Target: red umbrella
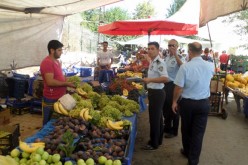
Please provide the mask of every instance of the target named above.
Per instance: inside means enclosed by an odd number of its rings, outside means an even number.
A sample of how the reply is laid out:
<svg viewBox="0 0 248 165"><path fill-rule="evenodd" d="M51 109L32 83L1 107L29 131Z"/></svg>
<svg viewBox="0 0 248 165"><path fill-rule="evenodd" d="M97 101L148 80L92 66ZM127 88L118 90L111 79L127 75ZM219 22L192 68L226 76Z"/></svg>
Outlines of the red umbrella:
<svg viewBox="0 0 248 165"><path fill-rule="evenodd" d="M110 35L149 35L150 38L150 35L194 35L198 33L198 25L196 24L189 24L177 22L175 22L167 20L158 20L146 19L142 19L140 20L130 20L116 21L112 23L101 26L99 26L98 31L100 33Z"/></svg>

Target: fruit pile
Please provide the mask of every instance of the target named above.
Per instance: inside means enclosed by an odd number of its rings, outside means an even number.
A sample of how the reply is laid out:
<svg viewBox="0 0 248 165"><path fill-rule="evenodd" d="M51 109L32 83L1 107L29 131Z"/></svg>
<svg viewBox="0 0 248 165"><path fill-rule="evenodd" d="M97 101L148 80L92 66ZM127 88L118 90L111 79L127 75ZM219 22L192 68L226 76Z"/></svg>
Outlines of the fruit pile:
<svg viewBox="0 0 248 165"><path fill-rule="evenodd" d="M226 77L226 85L231 88L234 89L238 89L242 91L244 93L248 93L247 87L248 77L243 77L243 75L241 74L236 74L230 75L232 74L227 74ZM225 80L224 78L221 79L223 83Z"/></svg>

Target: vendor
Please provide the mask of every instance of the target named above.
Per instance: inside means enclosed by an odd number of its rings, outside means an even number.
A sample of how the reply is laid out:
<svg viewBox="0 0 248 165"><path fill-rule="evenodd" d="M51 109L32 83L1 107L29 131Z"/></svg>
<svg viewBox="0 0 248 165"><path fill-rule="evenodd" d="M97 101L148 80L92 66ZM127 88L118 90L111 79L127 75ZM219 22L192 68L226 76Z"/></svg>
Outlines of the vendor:
<svg viewBox="0 0 248 165"><path fill-rule="evenodd" d="M61 64L59 60L58 60L62 54L62 50L63 44L56 40L51 40L48 44L47 48L48 48L49 55L42 60L40 67L41 74L44 81L43 98L42 106L43 120L43 125L45 125L51 118L53 111L53 104L61 97L65 94L66 94L66 87L75 87L73 83L69 82L67 82L62 70Z"/></svg>

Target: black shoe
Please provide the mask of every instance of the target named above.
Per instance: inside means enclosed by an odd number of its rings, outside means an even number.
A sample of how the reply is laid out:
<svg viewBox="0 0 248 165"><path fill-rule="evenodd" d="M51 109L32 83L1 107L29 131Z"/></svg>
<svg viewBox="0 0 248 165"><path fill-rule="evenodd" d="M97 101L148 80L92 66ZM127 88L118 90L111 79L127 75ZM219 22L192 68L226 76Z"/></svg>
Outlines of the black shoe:
<svg viewBox="0 0 248 165"><path fill-rule="evenodd" d="M173 134L172 134L166 134L165 133L164 138L172 138L177 136Z"/></svg>
<svg viewBox="0 0 248 165"><path fill-rule="evenodd" d="M150 145L147 145L143 147L144 150L148 150L151 151L159 149L157 148L156 148Z"/></svg>
<svg viewBox="0 0 248 165"><path fill-rule="evenodd" d="M147 145L152 145L150 139L147 143ZM162 145L162 142L159 142L159 145Z"/></svg>
<svg viewBox="0 0 248 165"><path fill-rule="evenodd" d="M182 149L181 147L180 152L184 157L188 158L188 153L187 155L183 148Z"/></svg>

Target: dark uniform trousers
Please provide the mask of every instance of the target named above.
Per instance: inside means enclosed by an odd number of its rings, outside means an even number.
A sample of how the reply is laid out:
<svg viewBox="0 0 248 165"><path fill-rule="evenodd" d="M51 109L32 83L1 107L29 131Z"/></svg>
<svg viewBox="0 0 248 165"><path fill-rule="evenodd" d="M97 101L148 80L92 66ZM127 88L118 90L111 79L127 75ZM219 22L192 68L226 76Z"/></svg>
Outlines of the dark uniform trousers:
<svg viewBox="0 0 248 165"><path fill-rule="evenodd" d="M173 94L174 88L175 86L173 82L169 82L167 83L166 83L164 88L165 92L166 95L163 109L164 123L164 132L167 133L172 134L176 136L178 135L179 119L179 114L175 114L172 110L172 106Z"/></svg>
<svg viewBox="0 0 248 165"><path fill-rule="evenodd" d="M185 154L188 156L188 161L189 165L196 165L198 164L202 146L203 138L205 131L207 123L208 115L210 108L210 106L209 99L195 100L181 98L183 99L179 102L181 119L181 123L182 141Z"/></svg>
<svg viewBox="0 0 248 165"><path fill-rule="evenodd" d="M157 148L161 143L162 145L163 137L163 113L163 108L165 97L165 93L163 89L148 89L149 110L149 114L150 130L150 139L151 145L155 148Z"/></svg>

